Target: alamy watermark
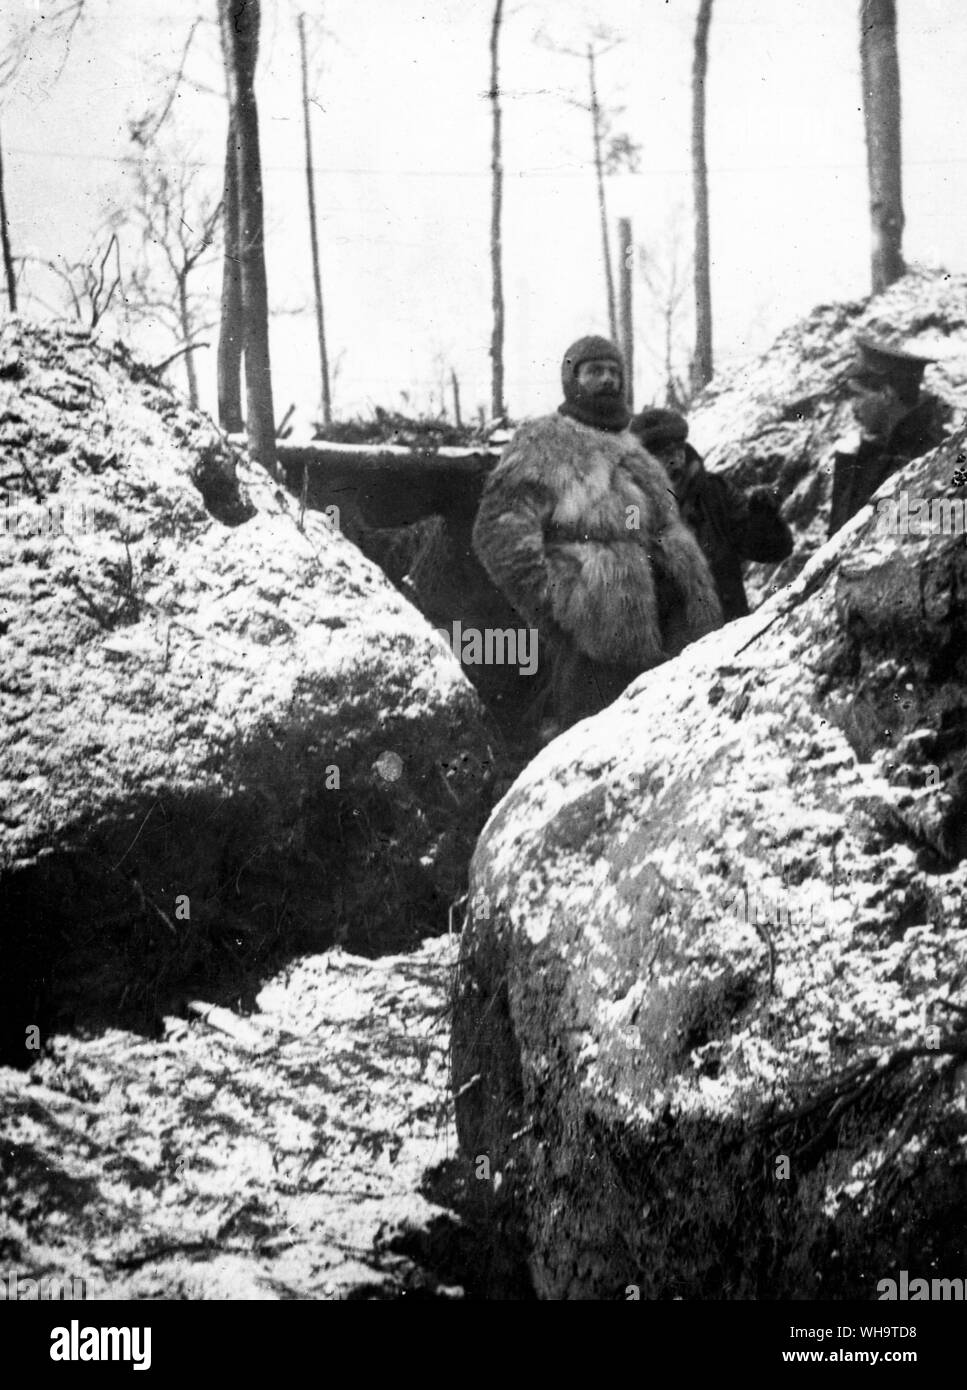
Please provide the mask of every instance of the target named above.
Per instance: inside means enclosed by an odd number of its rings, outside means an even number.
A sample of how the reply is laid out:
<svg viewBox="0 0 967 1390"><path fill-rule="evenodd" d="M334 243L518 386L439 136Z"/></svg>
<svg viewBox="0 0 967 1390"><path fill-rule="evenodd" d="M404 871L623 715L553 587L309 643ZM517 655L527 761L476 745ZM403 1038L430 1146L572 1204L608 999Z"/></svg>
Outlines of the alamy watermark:
<svg viewBox="0 0 967 1390"><path fill-rule="evenodd" d="M87 1296L85 1279L75 1275L34 1277L17 1271L0 1271L0 1301L43 1301L84 1300Z"/></svg>
<svg viewBox="0 0 967 1390"><path fill-rule="evenodd" d="M520 629L487 628L483 630L463 626L460 620L454 620L450 629L441 626L435 629L462 665L517 665L521 675L530 676L536 672L538 663L538 631L532 628Z"/></svg>
<svg viewBox="0 0 967 1390"><path fill-rule="evenodd" d="M92 529L88 511L83 503L75 501L35 501L21 493L7 492L0 507L0 540L26 541L38 537L80 534Z"/></svg>
<svg viewBox="0 0 967 1390"><path fill-rule="evenodd" d="M917 536L944 535L959 535L967 533L967 498L932 498L912 497L905 491L891 498L880 498L876 504L876 520L879 533L883 535L908 535Z"/></svg>
<svg viewBox="0 0 967 1390"><path fill-rule="evenodd" d="M784 887L782 893L762 894L754 886L744 883L740 887L727 890L722 894L721 905L726 914L751 926L775 924L781 926L805 925L807 918L811 925L822 925L823 900L818 890L794 892Z"/></svg>
<svg viewBox="0 0 967 1390"><path fill-rule="evenodd" d="M964 1301L967 1296L967 1281L963 1278L930 1278L911 1276L909 1270L899 1270L897 1278L886 1278L879 1280L876 1286L878 1301Z"/></svg>
<svg viewBox="0 0 967 1390"><path fill-rule="evenodd" d="M72 1319L68 1325L54 1327L50 1333L50 1359L54 1361L114 1361L131 1362L134 1371L150 1369L152 1330L150 1326L81 1326L79 1319Z"/></svg>

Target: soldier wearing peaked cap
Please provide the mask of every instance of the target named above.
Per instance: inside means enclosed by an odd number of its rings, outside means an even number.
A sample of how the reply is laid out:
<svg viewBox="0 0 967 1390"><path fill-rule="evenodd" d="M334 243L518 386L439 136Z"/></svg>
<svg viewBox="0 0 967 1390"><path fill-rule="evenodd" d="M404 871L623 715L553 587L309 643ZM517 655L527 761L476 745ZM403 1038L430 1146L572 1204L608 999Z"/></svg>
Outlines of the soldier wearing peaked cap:
<svg viewBox="0 0 967 1390"><path fill-rule="evenodd" d="M932 360L862 335L857 340L857 355L848 375L854 395L853 410L861 435L858 445L835 452L828 536L832 536L868 502L883 482L908 462L937 446L944 439L944 410L935 396L920 390L925 368Z"/></svg>

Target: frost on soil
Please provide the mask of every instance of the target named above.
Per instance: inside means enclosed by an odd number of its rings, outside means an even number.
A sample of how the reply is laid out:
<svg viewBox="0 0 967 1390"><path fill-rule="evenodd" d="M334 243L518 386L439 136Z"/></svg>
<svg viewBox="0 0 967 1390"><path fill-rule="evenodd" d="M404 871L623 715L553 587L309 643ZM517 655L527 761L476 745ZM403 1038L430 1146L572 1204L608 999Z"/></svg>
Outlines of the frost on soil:
<svg viewBox="0 0 967 1390"><path fill-rule="evenodd" d="M349 542L283 492L118 345L110 349L79 330L8 320L0 336L0 477L9 516L52 516L53 527L0 535L0 1036L1 1059L0 1262L5 1270L87 1279L89 1297L266 1298L460 1296L476 1276L455 1254L471 1237L441 1206L461 1185L452 1163L446 1078L449 939L440 936L464 887L467 857L493 794L493 758L478 702L456 663L422 619Z"/></svg>
<svg viewBox="0 0 967 1390"><path fill-rule="evenodd" d="M454 952L450 938L427 941L413 953L370 960L337 949L296 962L262 988L246 1042L200 1022L169 1017L164 1040L152 1041L115 1028L87 1041L60 1035L29 1073L0 1068L4 1137L0 1166L2 1264L29 1277L83 1277L88 1299L365 1299L462 1297L476 1270L455 1256L466 1236L433 1187L433 1175L450 1198L455 1145L448 1085L448 992ZM449 1264L431 1256L441 1242L449 1251Z"/></svg>
<svg viewBox="0 0 967 1390"><path fill-rule="evenodd" d="M0 343L0 436L3 485L16 510L66 505L65 530L0 537L0 713L0 914L4 920L1 1046L6 1060L22 1059L25 1026L81 1021L151 1027L202 988L215 1003L250 1002L262 973L291 951L342 942L368 952L401 947L444 928L487 802L492 761L479 707L458 666L420 617L351 544L311 512L300 526L298 504L228 446L208 419L187 409L119 347L108 349L69 329L14 322L5 325Z"/></svg>

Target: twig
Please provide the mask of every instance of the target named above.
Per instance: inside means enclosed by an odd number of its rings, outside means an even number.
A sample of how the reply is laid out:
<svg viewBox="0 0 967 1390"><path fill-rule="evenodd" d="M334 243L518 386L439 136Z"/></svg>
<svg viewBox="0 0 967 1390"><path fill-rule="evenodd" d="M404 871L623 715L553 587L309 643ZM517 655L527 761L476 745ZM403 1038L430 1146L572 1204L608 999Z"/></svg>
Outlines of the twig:
<svg viewBox="0 0 967 1390"><path fill-rule="evenodd" d="M65 47L64 54L54 79L55 84L59 79L69 58L72 39L77 26L84 10L85 0L71 0L71 2L49 19L50 24L55 24L66 15L70 14L71 18L65 37Z"/></svg>
<svg viewBox="0 0 967 1390"><path fill-rule="evenodd" d="M132 878L131 882L139 899L140 904L145 911L149 908L153 910L163 923L171 934L177 938L178 932L172 921L159 905L146 895L140 882L137 878Z"/></svg>
<svg viewBox="0 0 967 1390"><path fill-rule="evenodd" d="M781 618L786 616L786 609L776 614L766 623L749 639L733 653L733 656L737 656L743 652L756 641L776 623Z"/></svg>
<svg viewBox="0 0 967 1390"><path fill-rule="evenodd" d="M132 132L132 137L136 143L146 146L157 134L170 112L179 87L184 77L184 71L190 46L195 33L201 22L197 16L193 21L183 48L178 68L174 75L171 87L161 113L154 119L153 126L148 124L148 119L146 115Z"/></svg>
<svg viewBox="0 0 967 1390"><path fill-rule="evenodd" d="M473 1075L470 1079L461 1085L459 1089L453 1097L454 1101L458 1100L461 1097L475 1085L481 1081L482 1075L478 1072Z"/></svg>
<svg viewBox="0 0 967 1390"><path fill-rule="evenodd" d="M114 293L120 281L120 273L119 244L116 234L112 233L98 267L96 284L92 287L90 296L91 302L91 321L89 326L93 330L109 306ZM112 247L115 249L117 258L117 274L107 294L106 300L101 305L101 297L104 286L106 266Z"/></svg>
<svg viewBox="0 0 967 1390"><path fill-rule="evenodd" d="M210 342L192 342L180 348L160 362L149 366L145 369L152 374L159 374L168 366L180 357L199 348L210 348Z"/></svg>
<svg viewBox="0 0 967 1390"><path fill-rule="evenodd" d="M34 494L34 498L38 503L43 504L45 500L44 495L32 471L21 456L18 460L22 472L26 478Z"/></svg>
<svg viewBox="0 0 967 1390"><path fill-rule="evenodd" d="M154 810L160 805L160 801L156 800L145 815L133 839L124 853L115 865L111 866L113 870L117 870L126 858L142 833L144 827Z"/></svg>
<svg viewBox="0 0 967 1390"><path fill-rule="evenodd" d="M751 1133L772 1132L787 1128L798 1123L826 1105L832 1105L830 1119L834 1119L847 1108L855 1104L876 1084L912 1061L922 1057L934 1058L945 1055L955 1057L967 1056L967 1033L953 1033L940 1040L935 1048L922 1045L897 1049L893 1054L867 1058L841 1073L811 1101L785 1115L764 1121L752 1128ZM827 1123L820 1137L828 1131ZM815 1141L806 1146L811 1148Z"/></svg>
<svg viewBox="0 0 967 1390"><path fill-rule="evenodd" d="M772 936L765 923L760 923L757 914L752 924L757 933L767 948L769 964L769 992L770 998L774 993L774 983L776 959L775 947Z"/></svg>
<svg viewBox="0 0 967 1390"><path fill-rule="evenodd" d="M226 1247L211 1240L180 1242L166 1242L143 1251L124 1256L115 1257L112 1263L116 1269L131 1270L136 1269L152 1261L171 1254L208 1253L216 1250L220 1253L224 1253Z"/></svg>
<svg viewBox="0 0 967 1390"><path fill-rule="evenodd" d="M467 903L469 895L465 893L450 905L448 911L448 934L451 939L453 935L453 916L454 912Z"/></svg>
<svg viewBox="0 0 967 1390"><path fill-rule="evenodd" d="M77 576L69 575L68 580L76 590L87 606L91 614L105 631L111 631L113 627L111 620L92 597L88 593Z"/></svg>

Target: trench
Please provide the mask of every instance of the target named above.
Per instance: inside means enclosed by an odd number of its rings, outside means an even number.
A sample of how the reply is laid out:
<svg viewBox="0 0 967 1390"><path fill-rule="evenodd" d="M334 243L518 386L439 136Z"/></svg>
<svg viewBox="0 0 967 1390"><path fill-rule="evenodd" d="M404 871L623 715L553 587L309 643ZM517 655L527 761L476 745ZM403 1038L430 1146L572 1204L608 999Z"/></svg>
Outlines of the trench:
<svg viewBox="0 0 967 1390"><path fill-rule="evenodd" d="M88 1298L527 1299L533 1296L524 1253L458 1147L450 1083L450 1011L462 893L475 833L525 759L495 725L493 767L460 769L462 811L477 830L450 847L449 894L426 870L402 827L417 811L438 816L444 791L432 757L402 808L394 784L360 786L301 805L299 831L268 816L265 796L164 795L77 834L75 849L59 851L3 878L0 889L0 1098L6 1141L0 1163L3 1264L33 1278L72 1276L84 1280Z"/></svg>

